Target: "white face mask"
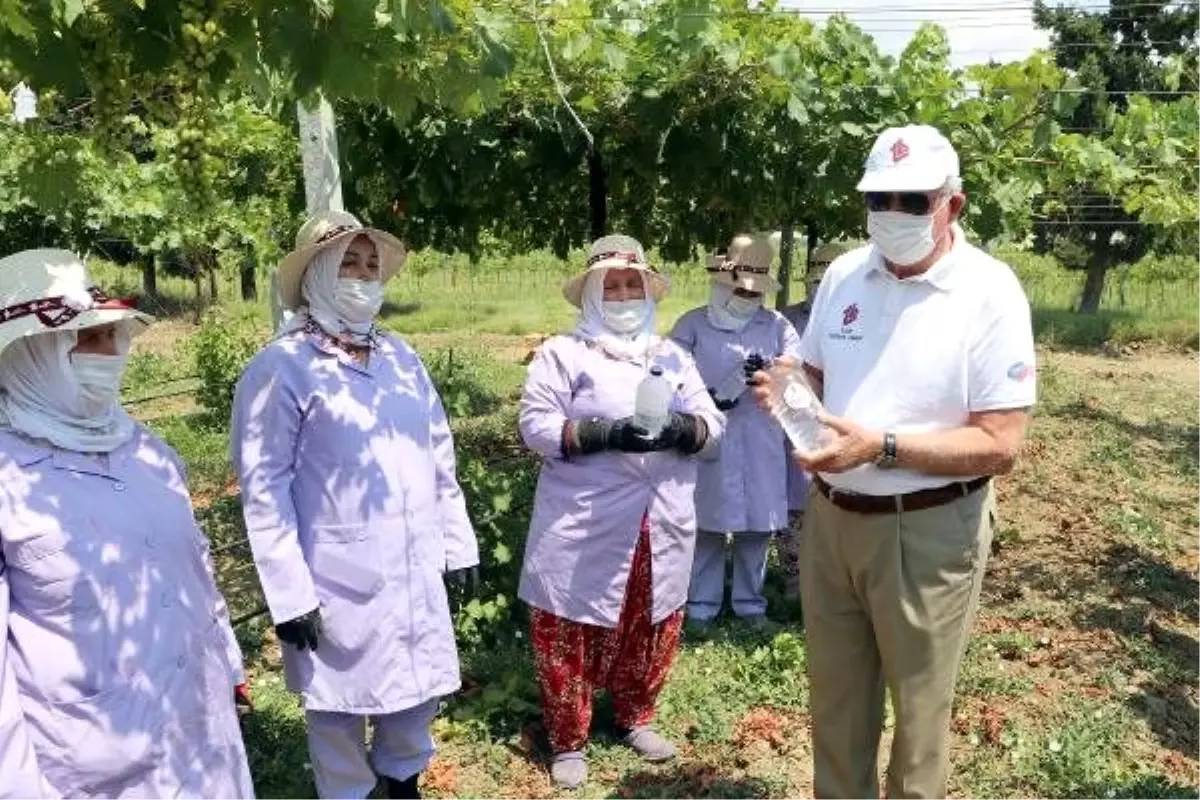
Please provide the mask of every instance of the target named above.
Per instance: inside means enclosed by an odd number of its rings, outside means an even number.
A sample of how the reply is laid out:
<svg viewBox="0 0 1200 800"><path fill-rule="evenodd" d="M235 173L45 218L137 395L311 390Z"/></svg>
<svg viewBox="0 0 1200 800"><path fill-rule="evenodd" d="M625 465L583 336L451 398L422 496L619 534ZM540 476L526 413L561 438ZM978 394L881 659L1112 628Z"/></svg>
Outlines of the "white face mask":
<svg viewBox="0 0 1200 800"><path fill-rule="evenodd" d="M338 315L348 322L362 324L371 322L377 315L382 305L383 299L382 283L378 281L366 281L344 278L338 278L335 290L332 306Z"/></svg>
<svg viewBox="0 0 1200 800"><path fill-rule="evenodd" d="M730 314L739 319L746 320L753 316L762 305L762 297L750 298L733 295L726 303L726 309Z"/></svg>
<svg viewBox="0 0 1200 800"><path fill-rule="evenodd" d="M646 299L641 299L622 301L605 301L603 305L603 313L605 325L614 332L620 334L628 334L637 331L643 323L646 317Z"/></svg>
<svg viewBox="0 0 1200 800"><path fill-rule="evenodd" d="M868 213L868 231L871 241L888 261L899 266L911 265L921 261L932 253L937 243L933 233L934 216L942 206L938 205L928 215L919 216L893 211L872 211Z"/></svg>
<svg viewBox="0 0 1200 800"><path fill-rule="evenodd" d="M72 353L69 358L75 380L80 388L81 409L86 416L98 415L116 403L118 399L122 377L128 363L128 355L111 355L87 353Z"/></svg>

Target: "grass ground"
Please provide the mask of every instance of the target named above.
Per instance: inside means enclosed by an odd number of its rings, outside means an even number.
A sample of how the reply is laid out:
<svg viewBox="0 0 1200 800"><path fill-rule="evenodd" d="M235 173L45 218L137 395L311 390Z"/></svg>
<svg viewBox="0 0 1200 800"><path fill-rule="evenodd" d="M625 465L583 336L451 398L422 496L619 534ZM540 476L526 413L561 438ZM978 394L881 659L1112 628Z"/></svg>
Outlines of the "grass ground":
<svg viewBox="0 0 1200 800"><path fill-rule="evenodd" d="M1043 328L1040 373L1041 400L1020 467L1000 483L1002 526L986 576L983 605L960 681L952 733L954 765L951 793L957 796L1191 797L1200 793L1197 720L1198 627L1197 396L1200 389L1195 354L1133 341L1095 352L1066 346ZM777 574L770 585L777 630L767 633L727 625L712 641L686 643L662 698L660 725L683 744L680 760L652 769L639 763L607 732L608 710L601 700L590 750L592 778L581 797L786 797L811 795L804 636L797 612L780 601ZM541 763L537 698L526 641L519 632L468 658L464 691L449 703L436 728L440 752L424 781L428 796L546 797L554 794ZM452 347L491 353L498 396L510 396L521 380L521 362L542 332L565 329L571 317L553 286L531 282L517 291L500 285L473 293L401 283L388 292L393 303L421 296L421 308L394 308L386 321L426 352ZM277 646L261 617L240 626L259 710L248 721L247 738L260 797L313 796L300 711L281 683ZM253 607L257 593L253 572L236 544L238 507L228 479L224 434L191 424L187 397L145 404L144 410L189 460L204 525L217 546L223 586L235 611ZM168 321L138 343L138 382L189 376L185 354L193 327ZM703 296L702 282L664 309L662 325Z"/></svg>

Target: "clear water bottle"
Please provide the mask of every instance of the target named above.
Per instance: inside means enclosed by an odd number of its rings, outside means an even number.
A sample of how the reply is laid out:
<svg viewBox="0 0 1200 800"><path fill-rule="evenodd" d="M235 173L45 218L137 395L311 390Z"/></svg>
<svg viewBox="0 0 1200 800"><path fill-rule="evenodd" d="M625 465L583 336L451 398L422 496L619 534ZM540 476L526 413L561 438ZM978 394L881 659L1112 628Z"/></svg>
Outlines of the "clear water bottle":
<svg viewBox="0 0 1200 800"><path fill-rule="evenodd" d="M655 366L650 368L650 373L639 384L636 393L634 423L647 431L647 438L656 438L667 424L673 392L669 381L664 377L662 367Z"/></svg>
<svg viewBox="0 0 1200 800"><path fill-rule="evenodd" d="M713 388L714 397L720 401L732 402L738 400L746 388L746 378L744 362L739 360L733 369L728 372Z"/></svg>
<svg viewBox="0 0 1200 800"><path fill-rule="evenodd" d="M831 433L818 417L822 409L821 403L810 386L801 366L795 365L777 364L770 369L771 387L768 402L770 413L781 425L795 449L801 453L811 453L821 448L829 439Z"/></svg>

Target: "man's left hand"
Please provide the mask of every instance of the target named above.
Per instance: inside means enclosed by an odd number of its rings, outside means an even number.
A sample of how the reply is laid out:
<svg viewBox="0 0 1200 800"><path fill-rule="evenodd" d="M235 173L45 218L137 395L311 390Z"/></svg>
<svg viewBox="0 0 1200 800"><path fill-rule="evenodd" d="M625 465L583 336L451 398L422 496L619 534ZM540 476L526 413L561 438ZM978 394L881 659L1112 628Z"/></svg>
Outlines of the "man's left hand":
<svg viewBox="0 0 1200 800"><path fill-rule="evenodd" d="M832 431L833 439L826 446L809 454L794 453L794 457L801 466L812 472L842 473L872 462L882 453L884 434L868 430L847 419L822 413L819 420Z"/></svg>

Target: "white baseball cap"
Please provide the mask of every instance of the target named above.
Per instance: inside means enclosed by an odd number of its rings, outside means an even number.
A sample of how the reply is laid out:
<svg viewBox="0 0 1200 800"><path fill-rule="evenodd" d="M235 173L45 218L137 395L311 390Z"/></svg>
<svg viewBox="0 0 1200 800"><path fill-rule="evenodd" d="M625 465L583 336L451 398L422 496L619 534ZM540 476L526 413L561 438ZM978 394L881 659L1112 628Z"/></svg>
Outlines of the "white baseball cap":
<svg viewBox="0 0 1200 800"><path fill-rule="evenodd" d="M875 142L865 163L864 175L856 187L859 192L877 192L930 191L941 188L948 178L959 178L959 159L950 141L935 128L927 125L911 125L884 130Z"/></svg>

